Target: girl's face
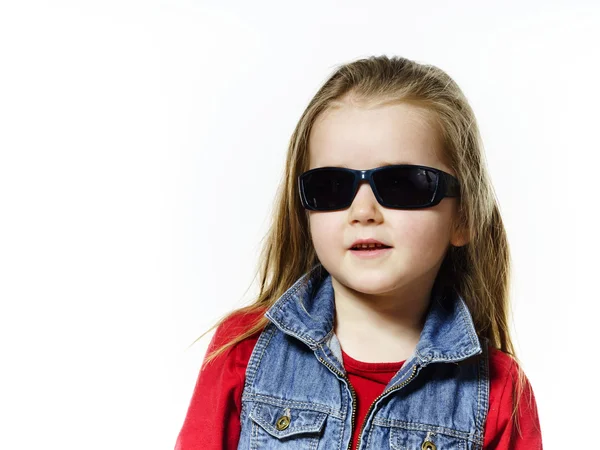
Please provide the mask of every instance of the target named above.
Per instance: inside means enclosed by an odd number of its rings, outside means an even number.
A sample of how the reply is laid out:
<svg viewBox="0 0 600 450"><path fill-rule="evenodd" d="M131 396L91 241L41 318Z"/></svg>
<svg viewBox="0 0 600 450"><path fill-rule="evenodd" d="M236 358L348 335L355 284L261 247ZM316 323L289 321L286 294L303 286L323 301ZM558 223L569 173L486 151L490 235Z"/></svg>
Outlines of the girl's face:
<svg viewBox="0 0 600 450"><path fill-rule="evenodd" d="M335 280L352 289L367 294L382 294L396 291L411 291L411 286L433 283L449 245L464 245L465 241L456 233L452 233L452 222L456 218L457 198L446 197L435 207L410 210L387 209L379 204L367 182L362 182L351 206L344 210L322 212L308 211L312 240L319 260ZM401 104L369 108L346 103L342 108L323 112L316 120L309 139L310 157L310 169L325 166L338 166L356 169L369 169L388 164L417 164L438 168L456 176L439 158L443 151L437 131L428 123L424 110L411 105ZM348 249L359 238L374 238L393 247L382 256L369 259L359 258Z"/></svg>

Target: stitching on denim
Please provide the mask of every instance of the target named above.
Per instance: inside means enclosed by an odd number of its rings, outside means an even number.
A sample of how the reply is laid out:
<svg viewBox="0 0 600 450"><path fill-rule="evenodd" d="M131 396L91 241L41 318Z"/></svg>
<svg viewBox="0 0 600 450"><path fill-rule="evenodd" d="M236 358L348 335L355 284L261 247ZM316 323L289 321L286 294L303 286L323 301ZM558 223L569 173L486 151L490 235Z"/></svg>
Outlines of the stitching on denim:
<svg viewBox="0 0 600 450"><path fill-rule="evenodd" d="M271 311L275 312L279 312L286 303L290 301L290 297L294 295L304 284L300 283L300 280L297 280L296 284L289 288L283 295L286 298L281 298L271 307ZM269 312L269 316L274 314Z"/></svg>
<svg viewBox="0 0 600 450"><path fill-rule="evenodd" d="M256 411L256 414L252 414L251 415L259 425L263 426L264 429L268 431L270 430L277 434L276 429L272 425L260 419L264 418L260 413L261 409L267 405L263 403L257 403L253 409L253 413ZM327 418L327 414L315 411L319 414L315 422L307 425L298 425L293 427L294 430L303 431L309 430L313 430L316 425L320 423L319 428L321 428L326 420ZM278 434L286 435L289 428ZM268 425L266 429L263 424Z"/></svg>
<svg viewBox="0 0 600 450"><path fill-rule="evenodd" d="M432 362L457 362L457 360L463 360L474 355L474 352L467 352L465 353L461 352L459 353L453 353L446 356L432 356L436 354L432 354L428 359L427 357L425 362L431 363Z"/></svg>
<svg viewBox="0 0 600 450"><path fill-rule="evenodd" d="M250 416L253 426L252 430L255 443L257 444L259 433L263 434L261 430L267 433L269 439L275 439L279 440L293 435L299 432L306 431L311 431L314 429L314 425L320 423L320 428L322 428L327 419L327 415L318 419L318 421L310 425L300 426L295 426L294 433L286 432L279 433L282 436L277 436L278 432L271 424L263 420L260 414L255 415L251 413ZM310 449L316 450L321 436L315 436L313 437L302 437L300 438L302 442L308 444ZM265 406L259 403L254 407L253 411L260 411L261 406Z"/></svg>
<svg viewBox="0 0 600 450"><path fill-rule="evenodd" d="M455 360L459 358L465 359L467 357L473 356L476 349L478 340L477 335L473 330L472 323L468 320L469 312L463 300L458 299L457 301L459 314L467 330L467 334L473 347L465 352L461 351L457 353L452 353L445 356L438 356L434 353L428 362L446 362Z"/></svg>
<svg viewBox="0 0 600 450"><path fill-rule="evenodd" d="M388 442L389 440L389 445L392 450L404 450L402 449L401 449L395 445L394 434L394 428L390 428Z"/></svg>
<svg viewBox="0 0 600 450"><path fill-rule="evenodd" d="M345 433L346 425L346 421L345 416L341 421L340 432L338 433L337 448L339 450L341 450L342 447L343 437Z"/></svg>
<svg viewBox="0 0 600 450"><path fill-rule="evenodd" d="M477 413L475 419L476 432L479 436L480 424L480 415L482 399L481 398L482 394L481 389L482 376L481 371L481 365L483 358L480 356L477 367Z"/></svg>
<svg viewBox="0 0 600 450"><path fill-rule="evenodd" d="M340 412L339 410L339 415L333 416L341 420L341 427L338 439L338 449L342 449L343 437L347 429L349 428L347 422L349 417L351 419L351 415L348 411L351 400L351 395L344 388L343 392L347 395L342 395L341 402L342 402ZM321 352L324 357L330 360L331 359L326 349L329 350L323 343L326 339L324 339L318 346L316 350ZM326 335L329 336L333 333L333 329ZM349 438L352 439L352 434ZM351 428L351 422L350 425Z"/></svg>
<svg viewBox="0 0 600 450"><path fill-rule="evenodd" d="M319 437L314 437L311 441L311 449L309 450L317 450L318 445L319 441Z"/></svg>
<svg viewBox="0 0 600 450"><path fill-rule="evenodd" d="M457 430L437 425L426 424L415 422L395 420L396 419L387 419L377 418L373 423L380 426L403 429L409 431L430 431L456 438L464 439L475 442L479 442L478 437L472 433Z"/></svg>
<svg viewBox="0 0 600 450"><path fill-rule="evenodd" d="M296 281L294 285L287 290L284 294L285 298L276 303L272 307L273 312L279 312L286 302L290 301L290 297L295 295L297 291L301 288L306 287L309 283L312 277L312 273L315 268L313 268L306 273Z"/></svg>
<svg viewBox="0 0 600 450"><path fill-rule="evenodd" d="M272 318L277 321L278 326L283 330L287 331L294 336L301 340L303 339L309 341L314 347L319 343L309 336L305 334L301 333L286 326L275 316L275 313L280 313L281 310L286 303L296 298L295 295L301 288L305 287L309 282L305 280L302 284L299 279L298 284L292 287L284 294L286 298L274 305L273 309L273 313L268 313Z"/></svg>
<svg viewBox="0 0 600 450"><path fill-rule="evenodd" d="M339 362L333 353L328 346L324 345L324 341L320 341L318 344L317 348L314 350L321 350L322 354L326 358L328 362L335 366L335 361ZM332 334L333 330L332 331L328 333L328 336Z"/></svg>
<svg viewBox="0 0 600 450"><path fill-rule="evenodd" d="M324 337L319 341L317 343L319 347L323 348L323 344L334 334L334 327L332 327L330 331L326 333Z"/></svg>
<svg viewBox="0 0 600 450"><path fill-rule="evenodd" d="M260 394L247 394L244 400L252 401L282 408L288 407L324 413L339 419L343 419L342 415L330 407L326 405L282 399Z"/></svg>
<svg viewBox="0 0 600 450"><path fill-rule="evenodd" d="M274 440L274 442L278 442L281 438L277 436L273 436L269 431L264 428L259 424L253 421L252 422L253 426L252 433L252 441L253 445L250 450L258 450L258 438L260 430L264 430L263 431L269 439ZM309 450L315 450L317 449L320 437L318 436L310 437L300 437L301 443L307 443L310 445ZM288 437L288 435L283 437Z"/></svg>
<svg viewBox="0 0 600 450"><path fill-rule="evenodd" d="M246 371L246 380L244 386L243 393L251 390L251 387L254 383L255 377L265 352L265 351L274 335L276 331L274 325L268 323L267 325L259 337L251 354Z"/></svg>
<svg viewBox="0 0 600 450"><path fill-rule="evenodd" d="M470 314L466 305L462 299L457 302L459 306L459 312L466 326L469 336L471 340L471 344L475 347L477 346L477 336L475 330L472 329L472 325L468 318Z"/></svg>
<svg viewBox="0 0 600 450"><path fill-rule="evenodd" d="M488 340L486 337L482 337L481 344L483 352L481 356L478 373L478 413L476 418L477 432L480 439L479 445L475 450L483 450L484 432L485 423L489 405L489 361Z"/></svg>
<svg viewBox="0 0 600 450"><path fill-rule="evenodd" d="M240 423L244 423L246 418L246 411L247 413L246 402L241 401L240 419Z"/></svg>
<svg viewBox="0 0 600 450"><path fill-rule="evenodd" d="M417 351L415 352L423 362L429 363L430 362L451 362L457 359L464 359L474 355L477 347L478 337L473 328L472 324L468 319L470 314L468 308L462 299L460 297L456 300L459 315L465 325L467 333L473 347L466 351L461 351L444 355L434 352L427 357L425 357Z"/></svg>
<svg viewBox="0 0 600 450"><path fill-rule="evenodd" d="M258 437L257 439L258 425L253 421L251 421L252 426L251 433L251 437L250 450L257 450L258 448Z"/></svg>
<svg viewBox="0 0 600 450"><path fill-rule="evenodd" d="M308 286L314 280L313 275L314 271L318 269L318 266L315 266L298 279L294 285L288 289L284 295L286 297L273 305L272 309L273 313L269 312L268 315L272 317L272 319L277 321L279 327L283 330L287 331L294 336L300 339L304 339L315 347L324 340L317 341L308 335L301 333L282 324L278 317L275 317L275 313L280 313L283 306L294 299L298 299L295 295L299 290ZM321 281L326 277L319 278Z"/></svg>
<svg viewBox="0 0 600 450"><path fill-rule="evenodd" d="M264 430L270 438L273 438L279 440L279 437L275 437L271 434L258 423L252 420L251 422L252 426L251 435L251 445L250 450L258 450L258 444L259 430ZM316 450L319 442L319 436L315 436L317 437L303 438L303 442L305 439L310 445L310 450Z"/></svg>
<svg viewBox="0 0 600 450"><path fill-rule="evenodd" d="M372 434L374 430L373 421L372 421L369 427L369 431L365 439L365 448L369 449L369 444L371 440ZM365 418L366 420L366 417Z"/></svg>
<svg viewBox="0 0 600 450"><path fill-rule="evenodd" d="M287 331L292 335L300 339L300 340L304 340L309 341L309 342L313 347L317 346L319 341L317 341L305 334L298 333L298 332L286 326L280 322L278 322L279 325L281 329Z"/></svg>
<svg viewBox="0 0 600 450"><path fill-rule="evenodd" d="M392 427L390 430L389 441L389 445L391 449L396 450L408 450L404 445L400 446L395 443L399 440L398 433L400 429L407 429L402 427ZM450 436L445 433L438 433L446 436L459 439L458 446L459 444L458 450L467 450L467 446L470 439L460 436ZM407 430L410 431L431 431L431 428L420 430Z"/></svg>

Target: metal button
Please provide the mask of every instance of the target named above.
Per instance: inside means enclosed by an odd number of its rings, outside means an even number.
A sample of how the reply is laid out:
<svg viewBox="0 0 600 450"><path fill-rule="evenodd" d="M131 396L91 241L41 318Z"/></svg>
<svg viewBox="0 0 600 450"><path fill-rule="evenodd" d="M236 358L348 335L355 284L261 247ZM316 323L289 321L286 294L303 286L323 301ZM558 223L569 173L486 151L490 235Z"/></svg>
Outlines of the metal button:
<svg viewBox="0 0 600 450"><path fill-rule="evenodd" d="M436 433L429 431L424 441L421 446L421 450L437 450L437 448L435 444L430 440L432 436L436 436Z"/></svg>
<svg viewBox="0 0 600 450"><path fill-rule="evenodd" d="M290 418L284 415L284 416L279 417L279 418L276 423L276 427L279 431L284 430L289 426L290 422Z"/></svg>

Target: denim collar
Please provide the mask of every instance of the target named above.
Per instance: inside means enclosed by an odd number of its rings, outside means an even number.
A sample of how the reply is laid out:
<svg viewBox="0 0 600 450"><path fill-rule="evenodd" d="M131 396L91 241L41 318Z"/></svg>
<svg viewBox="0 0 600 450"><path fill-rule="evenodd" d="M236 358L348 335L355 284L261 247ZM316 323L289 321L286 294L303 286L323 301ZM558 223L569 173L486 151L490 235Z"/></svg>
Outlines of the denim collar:
<svg viewBox="0 0 600 450"><path fill-rule="evenodd" d="M335 308L333 288L330 275L321 264L318 264L302 276L264 313L266 317L285 333L302 341L314 350L326 342L330 342L333 333ZM473 322L472 317L462 297L455 290L444 289L435 282L432 292L432 298L426 314L426 319L417 345L413 354L423 366L433 362L457 362L481 353L482 349Z"/></svg>

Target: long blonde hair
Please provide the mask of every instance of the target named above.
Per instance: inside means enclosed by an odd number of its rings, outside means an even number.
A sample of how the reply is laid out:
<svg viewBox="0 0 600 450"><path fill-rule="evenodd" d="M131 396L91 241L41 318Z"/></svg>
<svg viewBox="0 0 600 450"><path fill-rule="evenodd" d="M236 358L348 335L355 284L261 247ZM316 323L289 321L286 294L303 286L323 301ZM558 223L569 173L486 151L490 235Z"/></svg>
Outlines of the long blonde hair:
<svg viewBox="0 0 600 450"><path fill-rule="evenodd" d="M511 340L509 322L510 253L505 229L484 158L483 145L474 113L458 85L442 70L432 65L421 64L403 57L372 56L339 66L314 96L303 113L291 137L283 177L276 194L272 221L259 257L256 274L260 276L260 292L250 305L230 311L194 342L236 314L257 313L272 305L298 278L319 263L311 240L307 210L302 207L297 189L297 177L309 167L309 134L319 114L348 97L355 101L374 102L378 104L407 103L426 110L440 132L445 152L443 156L460 181L461 188L457 225L467 230L470 240L466 245L458 247L450 246L438 274L463 297L471 312L478 335L489 339L490 345L511 356L518 370L517 388L513 395L516 400L513 415L517 412L519 401L524 387L525 377ZM244 339L262 330L270 321L260 314L251 326L205 356L205 364Z"/></svg>

